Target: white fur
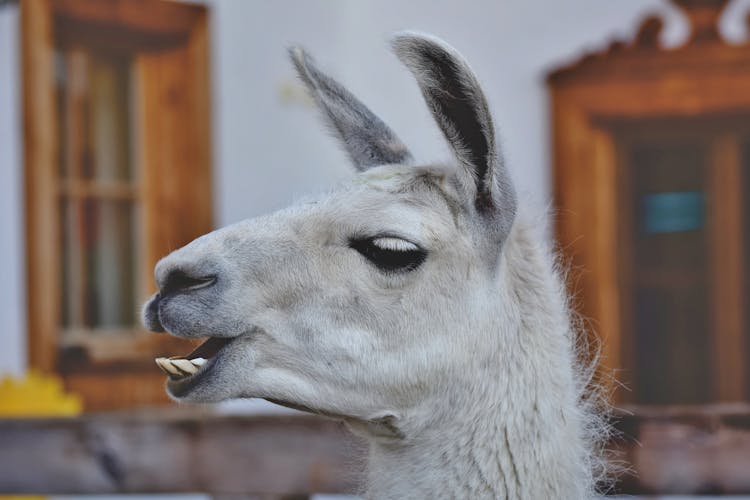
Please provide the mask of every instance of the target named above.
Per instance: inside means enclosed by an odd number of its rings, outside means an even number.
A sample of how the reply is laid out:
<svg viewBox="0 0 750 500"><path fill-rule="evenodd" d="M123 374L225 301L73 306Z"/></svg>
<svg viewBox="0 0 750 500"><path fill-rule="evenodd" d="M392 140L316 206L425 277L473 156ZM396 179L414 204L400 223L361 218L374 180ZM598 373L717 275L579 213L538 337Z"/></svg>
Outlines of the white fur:
<svg viewBox="0 0 750 500"><path fill-rule="evenodd" d="M565 292L539 230L522 215L515 217L515 199L498 200L498 196L514 197L511 184L495 153L486 156L490 165L470 165L471 151L454 143L459 166L367 165L381 154L394 155L382 142L370 149L362 136L356 136L352 156L364 149L357 177L323 197L267 216L237 224L206 235L160 261L155 274L162 291L144 309L145 324L186 338L207 335L235 339L190 382L169 382L171 395L183 401L211 402L234 397L260 397L341 419L370 441L368 498L472 498L583 499L592 495L599 464L594 445L603 432L585 396L586 372L579 366ZM383 273L350 245L356 238L370 238L381 249L427 251L427 257L415 271ZM188 292L165 291L176 271L195 277L215 276L215 284ZM336 88L322 106L338 107L362 106ZM483 134L493 135L483 97L475 103ZM441 51L443 46L433 39L409 35L429 51ZM332 121L364 114L327 110ZM315 68L304 68L313 88L320 86ZM462 140L450 122L443 128L453 131L449 141ZM410 50L409 40L400 40L402 50ZM478 202L484 188L491 198ZM483 171L484 184L472 171ZM297 51L298 64L309 65ZM460 81L476 81L460 73ZM399 143L399 153L411 159ZM347 130L346 141L357 131ZM458 72L470 71L457 63Z"/></svg>

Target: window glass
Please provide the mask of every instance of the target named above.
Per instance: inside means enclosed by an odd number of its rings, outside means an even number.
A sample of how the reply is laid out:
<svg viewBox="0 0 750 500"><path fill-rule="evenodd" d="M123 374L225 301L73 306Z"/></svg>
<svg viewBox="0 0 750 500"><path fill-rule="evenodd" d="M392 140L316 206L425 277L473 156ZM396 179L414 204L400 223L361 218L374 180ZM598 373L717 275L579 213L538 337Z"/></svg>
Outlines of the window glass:
<svg viewBox="0 0 750 500"><path fill-rule="evenodd" d="M136 303L134 278L137 274L136 223L138 184L132 163L130 101L130 60L122 55L72 48L56 55L60 141L60 197L59 210L61 237L61 321L64 330L94 330L99 333L131 328L136 324Z"/></svg>

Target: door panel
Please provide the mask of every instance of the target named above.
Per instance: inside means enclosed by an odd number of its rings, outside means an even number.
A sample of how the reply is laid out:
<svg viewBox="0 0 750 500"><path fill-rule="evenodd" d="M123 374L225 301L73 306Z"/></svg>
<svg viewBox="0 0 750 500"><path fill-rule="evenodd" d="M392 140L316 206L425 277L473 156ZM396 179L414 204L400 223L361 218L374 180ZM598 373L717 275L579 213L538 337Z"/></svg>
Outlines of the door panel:
<svg viewBox="0 0 750 500"><path fill-rule="evenodd" d="M706 194L707 171L709 158L706 145L698 141L637 139L626 144L622 168L627 179L622 207L630 212L622 243L630 246L627 256L628 310L623 311L631 330L628 336L633 344L631 365L625 375L635 391L636 402L652 404L701 403L710 400L712 381L710 338L710 281Z"/></svg>

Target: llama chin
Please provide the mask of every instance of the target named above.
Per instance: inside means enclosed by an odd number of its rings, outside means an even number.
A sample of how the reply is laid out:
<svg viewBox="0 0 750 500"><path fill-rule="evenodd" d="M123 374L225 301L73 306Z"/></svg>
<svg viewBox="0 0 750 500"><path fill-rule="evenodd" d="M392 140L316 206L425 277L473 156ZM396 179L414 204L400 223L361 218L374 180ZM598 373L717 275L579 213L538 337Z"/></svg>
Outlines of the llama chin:
<svg viewBox="0 0 750 500"><path fill-rule="evenodd" d="M210 337L189 356L156 359L168 376L167 392L180 401L211 402L240 397L256 397L342 420L370 441L368 498L469 498L578 499L592 496L600 465L597 443L604 433L587 388L587 370L580 364L566 294L540 229L522 213L510 177L498 151L489 106L473 71L457 52L438 38L416 33L400 33L393 40L393 51L414 75L434 119L451 148L454 159L442 165L418 164L394 132L342 85L321 71L305 51L296 47L289 52L298 73L359 174L321 198L211 232L160 260L154 271L159 290L142 309L145 326L184 338Z"/></svg>

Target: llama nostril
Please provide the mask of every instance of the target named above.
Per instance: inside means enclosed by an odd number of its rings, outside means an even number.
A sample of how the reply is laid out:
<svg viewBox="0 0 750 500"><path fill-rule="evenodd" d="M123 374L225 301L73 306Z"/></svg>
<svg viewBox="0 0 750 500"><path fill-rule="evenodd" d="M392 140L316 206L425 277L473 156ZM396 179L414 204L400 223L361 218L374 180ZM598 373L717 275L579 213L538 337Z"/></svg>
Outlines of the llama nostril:
<svg viewBox="0 0 750 500"><path fill-rule="evenodd" d="M142 314L142 322L145 327L154 332L164 332L165 330L160 321L158 310L159 308L160 294L156 292L145 305Z"/></svg>
<svg viewBox="0 0 750 500"><path fill-rule="evenodd" d="M216 275L192 276L181 269L173 269L166 277L160 287L160 294L162 297L179 293L192 291L211 286L215 284L217 279Z"/></svg>

